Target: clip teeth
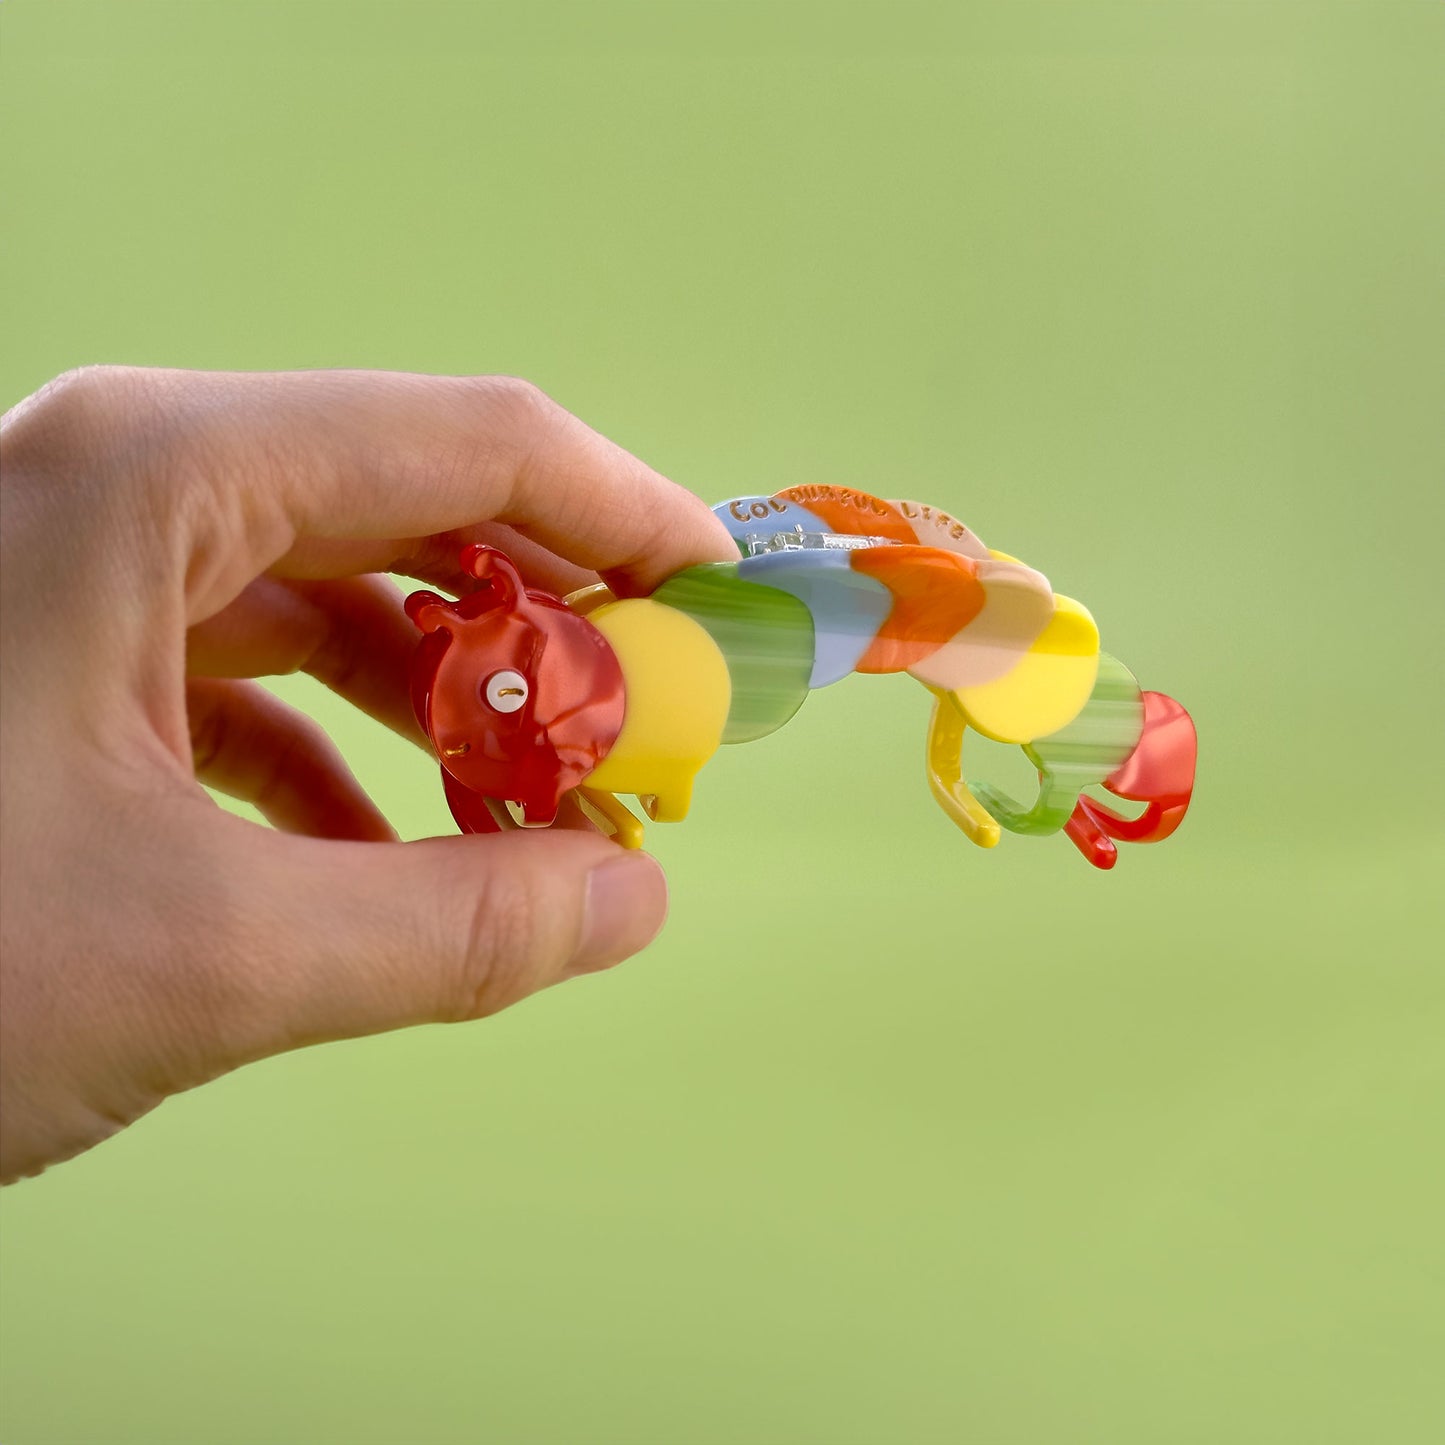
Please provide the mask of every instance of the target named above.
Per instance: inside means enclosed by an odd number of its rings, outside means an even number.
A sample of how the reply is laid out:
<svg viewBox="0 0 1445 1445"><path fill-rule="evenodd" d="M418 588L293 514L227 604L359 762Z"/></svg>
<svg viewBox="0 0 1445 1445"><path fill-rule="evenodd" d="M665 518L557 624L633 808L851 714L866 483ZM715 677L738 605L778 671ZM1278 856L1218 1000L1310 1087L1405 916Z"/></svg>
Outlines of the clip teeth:
<svg viewBox="0 0 1445 1445"><path fill-rule="evenodd" d="M900 545L895 539L876 536L805 531L801 523L790 530L771 533L749 533L745 539L749 556L795 551L863 550L874 547Z"/></svg>

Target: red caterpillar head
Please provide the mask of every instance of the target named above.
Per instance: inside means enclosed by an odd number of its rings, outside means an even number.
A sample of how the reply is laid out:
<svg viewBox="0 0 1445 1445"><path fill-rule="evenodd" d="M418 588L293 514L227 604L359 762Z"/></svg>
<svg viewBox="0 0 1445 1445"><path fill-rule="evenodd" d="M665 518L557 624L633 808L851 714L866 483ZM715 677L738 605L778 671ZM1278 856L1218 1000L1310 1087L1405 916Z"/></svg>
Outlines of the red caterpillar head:
<svg viewBox="0 0 1445 1445"><path fill-rule="evenodd" d="M452 603L431 592L416 592L407 599L406 612L425 635L415 657L412 672L413 703L447 773L465 788L486 798L520 803L527 824L551 823L563 794L578 785L610 750L620 730L624 708L624 683L617 659L599 631L550 594L527 591L511 561L495 549L473 544L462 551L461 568L482 583L478 590Z"/></svg>

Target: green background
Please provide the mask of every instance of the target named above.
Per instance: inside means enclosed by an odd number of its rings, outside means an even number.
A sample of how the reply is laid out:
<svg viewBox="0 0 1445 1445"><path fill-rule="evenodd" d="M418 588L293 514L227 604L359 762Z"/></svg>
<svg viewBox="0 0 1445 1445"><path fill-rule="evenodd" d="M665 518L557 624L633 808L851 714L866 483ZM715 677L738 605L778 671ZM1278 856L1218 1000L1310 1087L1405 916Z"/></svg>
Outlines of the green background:
<svg viewBox="0 0 1445 1445"><path fill-rule="evenodd" d="M1097 875L1059 838L973 850L928 799L921 763L928 697L905 679L847 679L767 741L725 751L701 776L690 821L649 834L674 883L670 927L640 960L473 1027L417 1031L280 1058L173 1101L111 1144L3 1195L3 1440L38 1442L1201 1442L1433 1442L1445 1437L1445 994L1441 958L1441 606L1445 7L1435 3L851 5L9 2L0 6L1 404L80 362L518 373L709 500L816 480L934 501L1092 607L1110 650L1194 711L1204 743L1195 811L1177 837ZM426 760L307 684L290 679L409 837L449 828Z"/></svg>

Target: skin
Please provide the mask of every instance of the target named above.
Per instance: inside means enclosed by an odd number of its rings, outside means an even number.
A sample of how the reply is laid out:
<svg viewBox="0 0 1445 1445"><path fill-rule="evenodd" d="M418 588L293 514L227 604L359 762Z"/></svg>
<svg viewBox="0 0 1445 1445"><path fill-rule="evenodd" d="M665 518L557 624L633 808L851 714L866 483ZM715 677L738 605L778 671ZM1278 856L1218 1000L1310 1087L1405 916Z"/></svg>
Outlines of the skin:
<svg viewBox="0 0 1445 1445"><path fill-rule="evenodd" d="M483 1018L546 986L617 963L650 942L666 915L666 883L653 859L619 849L574 814L567 829L401 842L318 727L248 679L302 669L421 746L406 689L415 633L388 572L458 593L472 585L454 569L462 543L483 540L506 550L531 584L562 592L602 578L620 595L641 595L682 566L734 557L734 544L703 503L582 424L530 385L516 380L338 372L249 375L91 367L59 378L0 420L0 1124L0 1177L32 1175L111 1136L165 1099L250 1061L300 1046L414 1024ZM220 810L200 784L252 802L273 826L267 829Z"/></svg>

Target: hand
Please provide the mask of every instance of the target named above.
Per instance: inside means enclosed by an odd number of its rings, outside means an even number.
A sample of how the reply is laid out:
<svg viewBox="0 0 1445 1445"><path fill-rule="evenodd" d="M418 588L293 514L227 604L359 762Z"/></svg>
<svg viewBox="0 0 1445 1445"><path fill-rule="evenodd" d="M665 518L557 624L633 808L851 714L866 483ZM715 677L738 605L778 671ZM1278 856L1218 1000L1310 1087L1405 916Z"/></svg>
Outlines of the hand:
<svg viewBox="0 0 1445 1445"><path fill-rule="evenodd" d="M215 374L99 368L66 375L14 409L1 423L0 730L3 746L0 1092L0 1176L11 1180L91 1147L174 1093L282 1049L416 1023L484 1017L549 984L616 963L651 940L665 917L666 884L651 858L625 853L587 827L400 843L321 730L247 678L303 669L404 736L425 745L409 705L407 669L416 637L387 571L460 593L459 546L476 539L503 547L535 585L563 591L603 577L621 595L646 591L680 566L735 556L734 544L703 503L593 432L524 382L375 373ZM254 803L279 833L219 810L201 783Z"/></svg>

